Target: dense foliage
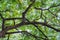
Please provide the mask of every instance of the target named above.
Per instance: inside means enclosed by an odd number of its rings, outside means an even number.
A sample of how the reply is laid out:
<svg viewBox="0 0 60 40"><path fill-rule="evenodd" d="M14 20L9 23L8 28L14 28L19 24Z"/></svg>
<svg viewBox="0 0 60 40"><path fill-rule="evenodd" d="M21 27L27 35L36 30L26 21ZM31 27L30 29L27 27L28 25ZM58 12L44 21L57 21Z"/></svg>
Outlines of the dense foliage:
<svg viewBox="0 0 60 40"><path fill-rule="evenodd" d="M0 0L0 40L60 40L60 29L59 31L60 27L60 0Z"/></svg>

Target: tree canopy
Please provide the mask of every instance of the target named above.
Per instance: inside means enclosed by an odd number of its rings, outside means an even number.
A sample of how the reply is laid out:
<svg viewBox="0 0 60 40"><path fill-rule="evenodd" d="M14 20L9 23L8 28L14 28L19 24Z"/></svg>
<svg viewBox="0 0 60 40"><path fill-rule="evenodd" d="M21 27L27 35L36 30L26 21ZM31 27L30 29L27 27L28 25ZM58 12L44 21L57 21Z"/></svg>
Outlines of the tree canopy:
<svg viewBox="0 0 60 40"><path fill-rule="evenodd" d="M0 40L60 40L60 0L0 0Z"/></svg>

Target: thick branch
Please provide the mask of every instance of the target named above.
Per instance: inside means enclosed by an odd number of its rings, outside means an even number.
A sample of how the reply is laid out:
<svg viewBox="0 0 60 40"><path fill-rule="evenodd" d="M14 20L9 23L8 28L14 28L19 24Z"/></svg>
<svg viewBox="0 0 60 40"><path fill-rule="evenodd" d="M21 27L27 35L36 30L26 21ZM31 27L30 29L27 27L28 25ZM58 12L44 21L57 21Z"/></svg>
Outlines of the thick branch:
<svg viewBox="0 0 60 40"><path fill-rule="evenodd" d="M58 32L60 32L60 30L57 29L48 24L41 22L26 22L24 23L22 22L13 26L6 27L5 29L6 31L16 28L20 27L24 25L35 24L39 24L44 26L48 26L47 27L52 29Z"/></svg>

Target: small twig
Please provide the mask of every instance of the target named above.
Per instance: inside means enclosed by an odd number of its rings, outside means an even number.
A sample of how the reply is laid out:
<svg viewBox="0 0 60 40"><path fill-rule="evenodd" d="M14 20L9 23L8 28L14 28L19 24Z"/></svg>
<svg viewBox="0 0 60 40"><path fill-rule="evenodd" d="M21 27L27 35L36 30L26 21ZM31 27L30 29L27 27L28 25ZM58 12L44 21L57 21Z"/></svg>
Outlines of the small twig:
<svg viewBox="0 0 60 40"><path fill-rule="evenodd" d="M31 36L35 38L39 38L44 39L46 38L39 37L32 34L26 31L17 31L15 32L8 32L5 34L9 34L20 33L27 34L25 35Z"/></svg>
<svg viewBox="0 0 60 40"><path fill-rule="evenodd" d="M4 18L0 12L0 16L3 20Z"/></svg>
<svg viewBox="0 0 60 40"><path fill-rule="evenodd" d="M26 9L22 14L22 20L23 18L22 22L25 22L25 15L30 8L31 8L35 1L33 1Z"/></svg>
<svg viewBox="0 0 60 40"><path fill-rule="evenodd" d="M10 34L8 34L8 36L7 40L9 40Z"/></svg>
<svg viewBox="0 0 60 40"><path fill-rule="evenodd" d="M4 28L5 24L4 26L5 20L3 18L2 23L2 31L3 31L5 27Z"/></svg>
<svg viewBox="0 0 60 40"><path fill-rule="evenodd" d="M52 12L49 10L48 10L50 13L56 17L58 16L52 13L54 12Z"/></svg>
<svg viewBox="0 0 60 40"><path fill-rule="evenodd" d="M5 20L12 20L21 19L23 18L5 18Z"/></svg>

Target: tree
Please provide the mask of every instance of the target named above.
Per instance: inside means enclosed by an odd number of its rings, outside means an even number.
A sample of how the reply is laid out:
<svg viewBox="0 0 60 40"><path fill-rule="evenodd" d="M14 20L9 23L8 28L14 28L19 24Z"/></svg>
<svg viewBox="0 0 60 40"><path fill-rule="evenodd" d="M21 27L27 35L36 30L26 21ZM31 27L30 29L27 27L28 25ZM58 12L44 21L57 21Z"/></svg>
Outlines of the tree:
<svg viewBox="0 0 60 40"><path fill-rule="evenodd" d="M0 34L0 39L3 40L59 40L59 37L60 33L59 35L60 30L58 29L60 29L59 25L60 27L59 23L60 25L60 12L59 14L60 10L60 2L59 4L60 1L58 0L1 0L0 3L0 31L1 29ZM10 39L13 38L15 39Z"/></svg>

